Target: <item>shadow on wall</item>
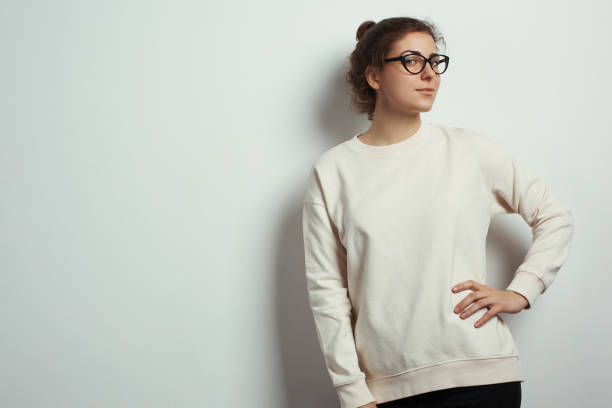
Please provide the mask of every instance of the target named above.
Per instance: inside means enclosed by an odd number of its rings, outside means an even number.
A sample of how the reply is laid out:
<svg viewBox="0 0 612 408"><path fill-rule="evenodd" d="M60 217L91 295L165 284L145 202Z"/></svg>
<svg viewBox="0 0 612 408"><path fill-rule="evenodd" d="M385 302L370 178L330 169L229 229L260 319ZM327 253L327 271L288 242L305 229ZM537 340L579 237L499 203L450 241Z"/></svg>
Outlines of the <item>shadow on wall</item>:
<svg viewBox="0 0 612 408"><path fill-rule="evenodd" d="M296 186L296 191L292 200L287 203L286 210L280 219L276 260L276 308L278 328L279 350L286 392L287 408L338 407L339 401L326 369L318 341L307 293L304 263L304 253L302 231L302 200L306 187L307 169L304 169L304 176ZM305 114L314 122L313 128L322 130L313 136L313 143L319 144L321 153L328 148L338 144L351 137L359 131L369 127L368 115L355 113L350 107L350 90L344 79L348 62L339 61L337 72L331 72L327 83L323 83L313 101L311 112ZM310 161L314 163L316 156Z"/></svg>
<svg viewBox="0 0 612 408"><path fill-rule="evenodd" d="M345 82L345 73L348 68L348 54L347 56L347 62L339 62L337 71L332 73L327 83L321 86L319 94L314 103L312 114L313 123L319 123L314 127L322 130L314 137L319 140L313 141L329 147L340 143L348 139L358 132L365 132L369 127L371 122L367 118L367 114L359 114L350 107L350 99L351 97L349 85Z"/></svg>

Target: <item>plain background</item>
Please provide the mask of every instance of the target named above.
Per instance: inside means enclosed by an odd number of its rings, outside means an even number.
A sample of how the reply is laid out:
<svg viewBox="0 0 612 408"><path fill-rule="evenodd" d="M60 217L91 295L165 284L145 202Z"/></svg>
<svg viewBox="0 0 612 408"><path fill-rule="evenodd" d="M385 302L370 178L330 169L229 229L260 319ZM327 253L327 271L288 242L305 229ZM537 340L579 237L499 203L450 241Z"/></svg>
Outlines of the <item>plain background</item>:
<svg viewBox="0 0 612 408"><path fill-rule="evenodd" d="M324 367L305 290L301 221L301 204L308 170L319 153L368 128L367 118L350 110L343 76L359 23L398 15L432 19L444 34L451 61L432 111L422 115L424 120L482 131L507 148L546 180L554 193L571 207L576 224L571 252L557 279L531 310L505 316L518 344L527 378L523 385L523 407L604 406L610 400L611 328L610 172L611 12L609 2L580 1L292 2L113 1L3 1L0 5L0 175L1 179L0 312L0 405L6 407L337 407L338 401ZM505 287L526 252L532 235L519 215L497 216L488 235L488 285Z"/></svg>

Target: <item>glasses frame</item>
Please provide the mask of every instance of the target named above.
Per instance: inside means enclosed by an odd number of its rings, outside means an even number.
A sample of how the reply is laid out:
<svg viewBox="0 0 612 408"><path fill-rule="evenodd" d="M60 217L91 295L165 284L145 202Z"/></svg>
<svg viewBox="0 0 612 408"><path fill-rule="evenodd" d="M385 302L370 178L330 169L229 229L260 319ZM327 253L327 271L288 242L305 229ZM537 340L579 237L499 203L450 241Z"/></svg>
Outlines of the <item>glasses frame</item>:
<svg viewBox="0 0 612 408"><path fill-rule="evenodd" d="M424 69L428 62L434 72L438 75L443 74L448 68L450 61L450 57L446 55L442 54L433 54L428 58L421 54L417 53L408 53L397 56L399 57L385 58L383 62L401 61L403 66L408 73L413 74L417 74L421 73ZM421 68L418 72L413 72L408 69L406 63L406 57L413 55L417 55L424 58L424 63ZM443 72L436 72L432 64L433 57L444 57L446 60L446 65Z"/></svg>

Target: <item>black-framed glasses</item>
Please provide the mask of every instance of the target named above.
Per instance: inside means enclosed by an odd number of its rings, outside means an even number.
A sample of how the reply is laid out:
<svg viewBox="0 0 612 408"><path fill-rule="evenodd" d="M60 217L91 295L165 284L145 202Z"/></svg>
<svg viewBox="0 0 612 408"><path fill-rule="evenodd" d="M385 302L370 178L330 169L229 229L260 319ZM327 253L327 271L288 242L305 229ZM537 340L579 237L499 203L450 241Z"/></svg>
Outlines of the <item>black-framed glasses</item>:
<svg viewBox="0 0 612 408"><path fill-rule="evenodd" d="M448 67L449 61L449 57L441 54L432 54L429 59L420 54L414 53L407 53L397 57L389 58L385 58L383 62L400 61L406 70L407 71L412 74L417 74L423 71L426 63L429 63L431 67L436 74L441 74L445 72Z"/></svg>

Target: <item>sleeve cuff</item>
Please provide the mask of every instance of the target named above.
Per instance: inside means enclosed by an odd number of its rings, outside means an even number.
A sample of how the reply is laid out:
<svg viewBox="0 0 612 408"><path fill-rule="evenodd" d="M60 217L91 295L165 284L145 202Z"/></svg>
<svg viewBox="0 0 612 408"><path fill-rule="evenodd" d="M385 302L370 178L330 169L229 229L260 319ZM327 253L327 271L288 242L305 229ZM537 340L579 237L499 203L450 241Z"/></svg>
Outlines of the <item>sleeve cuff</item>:
<svg viewBox="0 0 612 408"><path fill-rule="evenodd" d="M351 383L336 386L336 390L340 401L340 408L356 408L367 404L371 402L375 402L376 400L370 391L365 381L364 376L356 381Z"/></svg>
<svg viewBox="0 0 612 408"><path fill-rule="evenodd" d="M524 309L530 309L534 304L537 298L545 289L544 285L540 278L531 272L523 271L518 271L506 289L507 290L511 290L522 295L527 299L529 304Z"/></svg>

